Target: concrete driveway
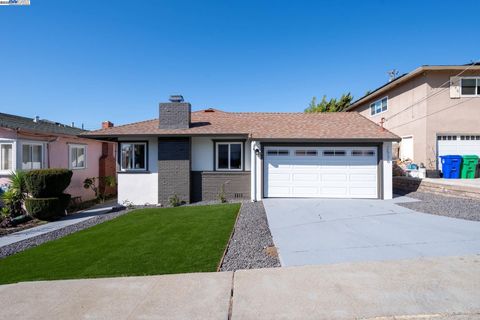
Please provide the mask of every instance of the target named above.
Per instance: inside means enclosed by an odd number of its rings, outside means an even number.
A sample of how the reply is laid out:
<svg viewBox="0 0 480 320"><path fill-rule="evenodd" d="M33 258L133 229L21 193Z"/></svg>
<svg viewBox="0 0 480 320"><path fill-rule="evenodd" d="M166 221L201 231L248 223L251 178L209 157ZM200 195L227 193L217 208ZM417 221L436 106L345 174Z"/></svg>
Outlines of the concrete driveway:
<svg viewBox="0 0 480 320"><path fill-rule="evenodd" d="M271 232L279 253L282 266L294 266L316 264L326 264L342 262L379 261L437 256L448 256L480 253L480 222L452 218L421 213L402 207L395 203L405 201L418 201L407 197L399 197L392 200L355 200L333 199L265 199L264 203Z"/></svg>

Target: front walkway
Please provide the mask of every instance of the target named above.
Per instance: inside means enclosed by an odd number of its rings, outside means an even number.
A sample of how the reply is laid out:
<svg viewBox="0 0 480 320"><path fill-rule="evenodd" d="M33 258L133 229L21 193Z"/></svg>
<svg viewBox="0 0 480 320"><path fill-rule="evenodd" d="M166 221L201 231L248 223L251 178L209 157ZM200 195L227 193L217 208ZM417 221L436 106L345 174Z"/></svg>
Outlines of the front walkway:
<svg viewBox="0 0 480 320"><path fill-rule="evenodd" d="M94 218L96 216L104 214L112 209L115 204L108 202L103 204L98 205L91 209L85 210L65 217L57 221L50 222L39 226L17 232L0 237L0 248L10 245L14 243L22 241L61 229L66 227L72 225Z"/></svg>
<svg viewBox="0 0 480 320"><path fill-rule="evenodd" d="M285 268L246 270L231 272L186 274L158 276L31 282L0 286L0 299L2 306L0 318L7 319L230 319L238 320L263 319L378 319L386 320L394 319L480 319L480 256L473 256L379 262L342 264Z"/></svg>

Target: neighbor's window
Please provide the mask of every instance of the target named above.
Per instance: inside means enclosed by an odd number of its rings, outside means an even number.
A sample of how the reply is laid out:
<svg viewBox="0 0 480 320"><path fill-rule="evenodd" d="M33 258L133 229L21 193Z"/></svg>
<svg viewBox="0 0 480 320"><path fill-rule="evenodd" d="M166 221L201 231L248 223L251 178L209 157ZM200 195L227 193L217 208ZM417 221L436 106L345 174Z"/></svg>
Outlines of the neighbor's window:
<svg viewBox="0 0 480 320"><path fill-rule="evenodd" d="M146 165L147 161L147 144L139 142L126 142L121 144L121 171L133 171L137 170L138 171L147 169Z"/></svg>
<svg viewBox="0 0 480 320"><path fill-rule="evenodd" d="M35 169L39 169L43 168L43 144L33 144L27 143L22 145L22 169L25 170Z"/></svg>
<svg viewBox="0 0 480 320"><path fill-rule="evenodd" d="M4 171L13 170L13 144L2 143L1 145L0 143L0 171Z"/></svg>
<svg viewBox="0 0 480 320"><path fill-rule="evenodd" d="M86 145L75 145L71 144L73 145L69 145L69 150L70 168L73 169L82 169L86 168Z"/></svg>
<svg viewBox="0 0 480 320"><path fill-rule="evenodd" d="M378 100L371 104L370 103L370 107L371 115L374 115L383 112L387 111L388 107L388 99L386 96L384 99Z"/></svg>
<svg viewBox="0 0 480 320"><path fill-rule="evenodd" d="M480 78L462 78L461 81L461 94L464 96L480 96Z"/></svg>
<svg viewBox="0 0 480 320"><path fill-rule="evenodd" d="M216 170L242 170L243 166L243 142L222 142L216 144Z"/></svg>

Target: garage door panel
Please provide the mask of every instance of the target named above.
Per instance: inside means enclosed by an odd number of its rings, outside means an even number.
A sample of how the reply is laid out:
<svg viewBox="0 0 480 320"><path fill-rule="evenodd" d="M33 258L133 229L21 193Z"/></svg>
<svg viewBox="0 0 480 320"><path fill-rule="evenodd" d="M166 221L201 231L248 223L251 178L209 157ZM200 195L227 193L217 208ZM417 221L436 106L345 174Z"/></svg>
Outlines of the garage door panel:
<svg viewBox="0 0 480 320"><path fill-rule="evenodd" d="M480 134L473 134L445 135L447 136L439 135L437 141L438 169L442 171L442 168L440 156L449 155L476 155L480 156ZM442 140L447 138L451 140Z"/></svg>
<svg viewBox="0 0 480 320"><path fill-rule="evenodd" d="M294 173L292 176L293 183L294 182L299 182L308 181L308 182L315 181L313 182L319 181L319 177L317 174L311 173L307 173L303 174L299 173Z"/></svg>
<svg viewBox="0 0 480 320"><path fill-rule="evenodd" d="M344 182L348 181L348 177L347 174L343 173L336 174L330 173L323 173L321 177L322 182L337 181L344 181Z"/></svg>
<svg viewBox="0 0 480 320"><path fill-rule="evenodd" d="M267 147L265 156L264 189L266 197L317 197L354 198L377 198L377 151L375 147L327 147L282 147L283 150L289 150L290 157L270 156L268 150L274 147ZM306 156L306 150L313 151L314 156ZM324 156L324 151L328 151L328 156ZM357 156L365 154L369 156Z"/></svg>
<svg viewBox="0 0 480 320"><path fill-rule="evenodd" d="M269 188L271 193L276 195L279 197L289 197L290 193L290 187L280 186L270 186Z"/></svg>
<svg viewBox="0 0 480 320"><path fill-rule="evenodd" d="M349 178L350 182L375 182L376 180L376 175L372 174L350 174Z"/></svg>
<svg viewBox="0 0 480 320"><path fill-rule="evenodd" d="M274 173L269 176L269 180L272 182L279 181L290 181L290 174L288 173Z"/></svg>
<svg viewBox="0 0 480 320"><path fill-rule="evenodd" d="M317 187L310 187L306 186L304 187L300 186L296 186L291 189L293 189L293 193L297 195L306 197L311 196L315 196L317 195L319 191Z"/></svg>
<svg viewBox="0 0 480 320"><path fill-rule="evenodd" d="M363 187L350 187L350 194L353 196L372 197L376 197L376 188L366 188L362 186Z"/></svg>
<svg viewBox="0 0 480 320"><path fill-rule="evenodd" d="M348 187L323 187L322 186L321 191L322 194L328 196L326 197L339 196L345 197L347 194Z"/></svg>

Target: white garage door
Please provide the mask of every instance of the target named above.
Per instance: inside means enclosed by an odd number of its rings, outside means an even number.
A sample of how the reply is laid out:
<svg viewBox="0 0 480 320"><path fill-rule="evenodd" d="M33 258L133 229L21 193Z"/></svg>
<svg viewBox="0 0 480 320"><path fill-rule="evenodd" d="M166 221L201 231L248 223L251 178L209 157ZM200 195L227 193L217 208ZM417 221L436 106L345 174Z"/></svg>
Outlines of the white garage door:
<svg viewBox="0 0 480 320"><path fill-rule="evenodd" d="M467 135L438 135L437 138L438 169L441 170L441 162L439 157L445 155L476 155L480 156L480 134L474 135Z"/></svg>
<svg viewBox="0 0 480 320"><path fill-rule="evenodd" d="M264 154L264 197L321 197L344 198L378 198L377 185L377 147L265 147Z"/></svg>

